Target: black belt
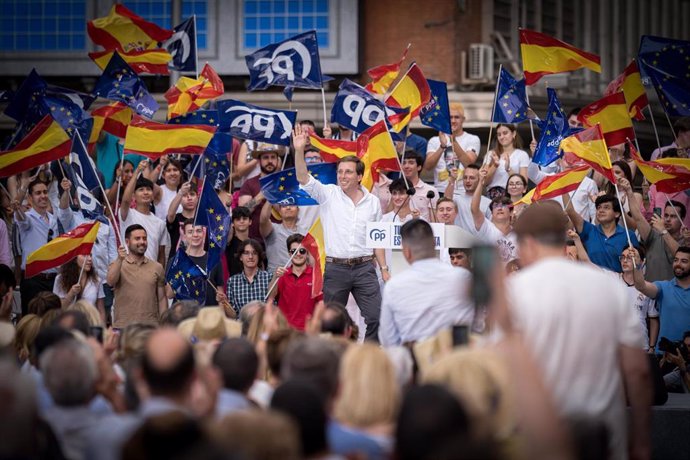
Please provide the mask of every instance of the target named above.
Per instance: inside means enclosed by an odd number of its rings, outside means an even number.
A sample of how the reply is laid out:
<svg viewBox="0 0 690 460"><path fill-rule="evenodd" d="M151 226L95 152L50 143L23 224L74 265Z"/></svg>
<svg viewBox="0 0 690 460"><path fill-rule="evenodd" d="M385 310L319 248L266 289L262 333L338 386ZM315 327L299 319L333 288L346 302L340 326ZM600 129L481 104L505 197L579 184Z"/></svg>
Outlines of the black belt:
<svg viewBox="0 0 690 460"><path fill-rule="evenodd" d="M365 256L353 258L342 258L326 257L326 263L332 263L340 265L344 265L351 266L369 262L375 259L373 255L368 255L370 256Z"/></svg>

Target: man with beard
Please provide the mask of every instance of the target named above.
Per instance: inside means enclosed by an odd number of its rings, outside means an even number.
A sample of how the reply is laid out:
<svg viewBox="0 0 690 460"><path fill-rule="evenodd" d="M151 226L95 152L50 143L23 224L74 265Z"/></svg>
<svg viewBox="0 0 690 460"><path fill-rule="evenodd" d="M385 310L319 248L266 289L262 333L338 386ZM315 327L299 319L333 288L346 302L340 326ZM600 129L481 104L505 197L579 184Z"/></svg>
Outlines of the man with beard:
<svg viewBox="0 0 690 460"><path fill-rule="evenodd" d="M670 280L650 282L644 280L644 276L638 263L640 263L640 256L634 251L635 263L634 277L635 287L648 297L657 301L657 307L660 317L660 328L658 338L665 337L672 341L679 341L683 339L683 333L690 328L690 247L682 246L676 250L673 261L674 278ZM657 353L659 353L657 342Z"/></svg>
<svg viewBox="0 0 690 460"><path fill-rule="evenodd" d="M467 231L473 232L474 224L470 208L474 193L479 184L479 178L480 166L476 164L469 164L464 170L462 176L462 187L456 187L456 183L458 170L455 168L450 171L451 180L449 180L444 196L453 200L457 204L458 212L455 220L455 224ZM491 214L489 207L491 200L485 196L480 196L480 210L484 213L485 217L490 218Z"/></svg>
<svg viewBox="0 0 690 460"><path fill-rule="evenodd" d="M246 180L240 190L238 202L240 206L245 206L251 211L251 224L248 237L262 241L262 236L260 230L260 222L261 206L265 199L261 189L259 179L279 170L280 159L285 153L285 149L281 146L264 143L259 143L251 153L252 157L258 160L261 171L259 175Z"/></svg>
<svg viewBox="0 0 690 460"><path fill-rule="evenodd" d="M113 327L121 329L134 322L158 324L159 316L167 310L167 301L165 293L165 275L162 265L146 256L147 246L147 233L142 225L136 224L127 227L124 235L129 254L122 245L118 250L118 258L108 267L107 282L114 290L114 310Z"/></svg>

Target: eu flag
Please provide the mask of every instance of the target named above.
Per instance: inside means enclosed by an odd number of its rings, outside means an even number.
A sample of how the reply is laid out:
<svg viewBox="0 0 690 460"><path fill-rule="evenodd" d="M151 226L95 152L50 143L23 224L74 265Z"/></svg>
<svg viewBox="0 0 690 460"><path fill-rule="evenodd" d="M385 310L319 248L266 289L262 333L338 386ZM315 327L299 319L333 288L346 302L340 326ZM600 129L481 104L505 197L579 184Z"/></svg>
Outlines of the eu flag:
<svg viewBox="0 0 690 460"><path fill-rule="evenodd" d="M420 119L422 124L444 133L451 134L452 132L450 121L449 102L446 82L427 79L431 92L431 100L420 110Z"/></svg>
<svg viewBox="0 0 690 460"><path fill-rule="evenodd" d="M543 121L538 121L541 131L540 138L535 151L532 161L541 166L547 166L557 160L561 156L559 148L561 141L567 137L581 130L579 129L573 129L569 126L566 115L563 110L557 97L555 89L547 87L548 99L547 115Z"/></svg>
<svg viewBox="0 0 690 460"><path fill-rule="evenodd" d="M149 93L144 83L116 51L96 83L93 93L104 98L117 101L122 101L137 113L148 118L153 118L154 113L158 110L159 105Z"/></svg>
<svg viewBox="0 0 690 460"><path fill-rule="evenodd" d="M203 178L211 183L214 190L218 190L222 188L227 180L230 176L230 169L228 161L228 153L232 153L232 137L226 133L216 132L211 141L204 152L202 156L195 156L186 168L188 175L194 170L196 177ZM196 166L199 161L202 161L201 165Z"/></svg>
<svg viewBox="0 0 690 460"><path fill-rule="evenodd" d="M231 222L231 217L227 210L213 188L213 184L209 180L205 180L198 206L197 214L195 218L195 225L207 226L208 250L208 257L206 273L210 273L220 261L220 258L227 244Z"/></svg>
<svg viewBox="0 0 690 460"><path fill-rule="evenodd" d="M284 205L289 204L301 206L317 205L320 204L304 190L300 188L296 177L295 168L290 168L285 170L273 173L259 179L262 191L267 200L273 204ZM321 163L308 166L308 170L313 177L324 184L333 184L337 183L337 163Z"/></svg>
<svg viewBox="0 0 690 460"><path fill-rule="evenodd" d="M197 301L200 305L204 305L206 294L206 277L203 269L195 264L186 253L183 247L179 247L171 262L166 274L166 280L170 285L175 293L176 300L192 300Z"/></svg>
<svg viewBox="0 0 690 460"><path fill-rule="evenodd" d="M524 79L517 80L505 69L501 68L499 79L493 118L492 122L503 123L518 123L528 120L527 115L528 105L526 101L526 88Z"/></svg>
<svg viewBox="0 0 690 460"><path fill-rule="evenodd" d="M219 118L218 111L214 109L200 109L170 119L167 123L170 124L181 124L185 125L190 124L201 124L213 126L219 126L220 121Z"/></svg>
<svg viewBox="0 0 690 460"><path fill-rule="evenodd" d="M644 78L643 82L654 87L664 110L670 116L690 116L690 63L690 41L678 40L645 35L641 39L639 51L640 72Z"/></svg>

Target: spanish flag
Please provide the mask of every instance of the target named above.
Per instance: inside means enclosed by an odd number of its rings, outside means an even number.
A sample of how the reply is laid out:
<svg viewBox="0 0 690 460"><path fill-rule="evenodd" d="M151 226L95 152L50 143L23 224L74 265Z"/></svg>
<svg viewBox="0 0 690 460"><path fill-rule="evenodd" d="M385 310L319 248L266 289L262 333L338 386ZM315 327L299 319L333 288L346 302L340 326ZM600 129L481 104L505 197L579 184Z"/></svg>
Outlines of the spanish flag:
<svg viewBox="0 0 690 460"><path fill-rule="evenodd" d="M127 52L117 51L120 55L129 66L138 74L144 73L169 75L168 62L172 60L171 54L167 51L163 49L154 49L152 50L135 50ZM114 50L107 50L96 52L88 53L89 56L100 69L104 70L113 54Z"/></svg>
<svg viewBox="0 0 690 460"><path fill-rule="evenodd" d="M642 83L640 73L636 62L634 59L624 70L621 74L608 85L603 96L608 96L616 93L620 91L624 93L626 103L630 117L639 120L645 120L642 111L649 103L644 87Z"/></svg>
<svg viewBox="0 0 690 460"><path fill-rule="evenodd" d="M603 134L599 125L586 129L564 139L560 144L560 149L567 153L570 153L581 159L607 178L611 183L615 184L616 182L612 169L611 161Z"/></svg>
<svg viewBox="0 0 690 460"><path fill-rule="evenodd" d="M164 155L175 153L188 154L202 154L208 145L216 131L217 126L201 125L171 125L148 121L136 115L132 119L126 134L124 149L124 154L131 153L144 155L152 159L156 159Z"/></svg>
<svg viewBox="0 0 690 460"><path fill-rule="evenodd" d="M88 143L90 146L98 141L101 130L120 138L125 138L128 126L132 117L132 110L121 102L114 102L110 104L93 110L91 113L94 123Z"/></svg>
<svg viewBox="0 0 690 460"><path fill-rule="evenodd" d="M617 92L601 99L581 109L578 115L578 119L586 126L592 127L599 124L603 133L607 146L613 146L626 143L626 139L635 139L635 132L629 115L625 97L623 92Z"/></svg>
<svg viewBox="0 0 690 460"><path fill-rule="evenodd" d="M164 95L168 103L168 119L176 117L198 109L206 102L224 94L224 86L222 81L218 75L210 65L206 64L200 74L200 77L196 79L185 77L181 77L174 86L169 89Z"/></svg>
<svg viewBox="0 0 690 460"><path fill-rule="evenodd" d="M646 179L652 184L656 185L657 191L671 194L690 189L690 159L676 158L669 158L652 161L647 161L643 160L630 141L630 150L631 156Z"/></svg>
<svg viewBox="0 0 690 460"><path fill-rule="evenodd" d="M400 171L400 166L396 149L390 134L384 120L377 123L360 134L356 141L357 145L357 155L365 165L365 171L361 184L371 192L374 184L378 181L379 177L380 171Z"/></svg>
<svg viewBox="0 0 690 460"><path fill-rule="evenodd" d="M601 73L600 57L596 55L579 49L571 45L539 32L525 29L519 29L520 43L526 85L536 84L542 76L546 75L573 71L585 67L597 73Z"/></svg>
<svg viewBox="0 0 690 460"><path fill-rule="evenodd" d="M374 94L385 94L398 76L400 71L401 64L405 60L411 44L408 45L399 61L395 63L382 65L372 68L367 71L368 75L374 80L366 85L365 89Z"/></svg>
<svg viewBox="0 0 690 460"><path fill-rule="evenodd" d="M531 189L533 190L528 191L521 199L514 203L514 205L522 204L529 205L533 202L533 199L535 192L536 189Z"/></svg>
<svg viewBox="0 0 690 460"><path fill-rule="evenodd" d="M91 254L92 248L97 236L100 222L94 222L92 223L85 223L68 232L57 237L27 256L25 275L28 279L47 270L58 267L68 262L79 255L87 255Z"/></svg>
<svg viewBox="0 0 690 460"><path fill-rule="evenodd" d="M421 70L413 61L405 74L396 85L384 103L396 107L405 108L409 107L410 111L410 116L405 118L405 125L411 119L418 115L420 110L428 103L431 98L431 90L428 83Z"/></svg>
<svg viewBox="0 0 690 460"><path fill-rule="evenodd" d="M547 177L541 181L534 190L532 201L538 201L544 199L557 197L577 189L590 170L590 166L581 166Z"/></svg>
<svg viewBox="0 0 690 460"><path fill-rule="evenodd" d="M71 148L71 139L51 115L47 115L11 150L0 152L0 177L9 177L40 165L69 155Z"/></svg>
<svg viewBox="0 0 690 460"><path fill-rule="evenodd" d="M88 34L94 43L101 46L107 50L120 50L126 52L137 50L148 50L158 48L158 42L164 42L172 36L172 31L161 28L155 24L145 20L131 11L121 4L114 4L107 16L95 19L87 23Z"/></svg>
<svg viewBox="0 0 690 460"><path fill-rule="evenodd" d="M320 150L321 155L325 162L336 162L341 158L348 156L357 156L357 142L333 139L324 139L314 134L310 134L310 142L312 146Z"/></svg>
<svg viewBox="0 0 690 460"><path fill-rule="evenodd" d="M321 294L323 290L323 276L325 269L326 258L324 232L319 218L317 218L307 234L301 242L301 246L307 250L313 259L312 286L312 299Z"/></svg>

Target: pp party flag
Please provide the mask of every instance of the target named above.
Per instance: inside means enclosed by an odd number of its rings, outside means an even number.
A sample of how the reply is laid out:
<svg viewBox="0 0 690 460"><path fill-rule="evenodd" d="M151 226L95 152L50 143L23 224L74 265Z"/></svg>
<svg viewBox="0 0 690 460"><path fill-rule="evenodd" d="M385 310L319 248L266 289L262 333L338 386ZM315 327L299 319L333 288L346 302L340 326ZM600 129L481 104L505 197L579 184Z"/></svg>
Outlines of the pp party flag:
<svg viewBox="0 0 690 460"><path fill-rule="evenodd" d="M618 92L602 98L581 109L578 115L578 119L586 126L590 127L599 124L603 133L607 145L611 146L625 143L627 139L635 139L635 134L631 119L629 115L625 97L623 92Z"/></svg>
<svg viewBox="0 0 690 460"><path fill-rule="evenodd" d="M13 149L0 152L0 177L8 177L48 162L62 158L70 153L71 141L68 135L50 115L46 115L35 126Z"/></svg>
<svg viewBox="0 0 690 460"><path fill-rule="evenodd" d="M96 83L93 93L104 98L123 102L137 113L151 119L160 106L149 93L144 83L129 66L116 51Z"/></svg>
<svg viewBox="0 0 690 460"><path fill-rule="evenodd" d="M165 97L168 102L168 119L199 109L205 103L220 96L224 93L224 86L222 81L213 68L207 63L202 70L199 78L194 79L187 77L181 77L174 86L165 93Z"/></svg>
<svg viewBox="0 0 690 460"><path fill-rule="evenodd" d="M532 201L557 197L577 189L590 170L589 166L586 165L566 170L560 173L544 178L536 187L532 197Z"/></svg>
<svg viewBox="0 0 690 460"><path fill-rule="evenodd" d="M386 107L384 103L372 95L361 86L345 78L340 86L334 99L331 114L331 122L338 124L357 133L361 133L379 121L384 120L388 117L396 113L393 108Z"/></svg>
<svg viewBox="0 0 690 460"><path fill-rule="evenodd" d="M185 72L197 72L197 48L196 25L196 16L193 16L173 28L173 35L166 41L161 46L171 54L172 60L168 66L172 69Z"/></svg>
<svg viewBox="0 0 690 460"><path fill-rule="evenodd" d="M312 299L321 294L323 290L323 277L325 270L326 257L325 248L325 241L323 229L321 223L320 218L317 218L307 234L301 242L301 246L307 249L313 260L314 265L312 273Z"/></svg>
<svg viewBox="0 0 690 460"><path fill-rule="evenodd" d="M184 247L179 247L171 262L166 274L166 280L174 292L176 300L193 300L199 303L199 305L204 305L206 298L206 280L205 271L194 263L185 251Z"/></svg>
<svg viewBox="0 0 690 460"><path fill-rule="evenodd" d="M220 130L229 132L233 137L279 145L289 146L293 127L296 120L297 111L270 109L257 106L232 99L216 101L216 107L220 117Z"/></svg>
<svg viewBox="0 0 690 460"><path fill-rule="evenodd" d="M28 278L32 277L47 270L58 267L68 262L79 255L87 255L91 254L92 248L97 236L99 226L99 222L81 224L72 230L55 238L32 253L28 255L26 262L25 275Z"/></svg>
<svg viewBox="0 0 690 460"><path fill-rule="evenodd" d="M203 125L177 125L164 124L148 121L138 116L133 116L126 135L124 147L124 154L131 153L144 155L154 160L162 156L174 153L193 154L202 154L211 140L217 128L213 126Z"/></svg>
<svg viewBox="0 0 690 460"><path fill-rule="evenodd" d="M11 90L0 90L0 103L4 103L12 101L15 95L15 92Z"/></svg>
<svg viewBox="0 0 690 460"><path fill-rule="evenodd" d="M195 218L195 225L207 226L208 250L208 255L206 271L208 273L220 262L222 254L225 250L228 240L231 223L231 216L216 193L211 182L206 180L204 182Z"/></svg>
<svg viewBox="0 0 690 460"><path fill-rule="evenodd" d="M250 76L248 91L263 90L271 86L286 86L302 88L312 88L321 89L323 78L321 71L319 51L316 31L312 30L289 38L283 41L266 46L245 57L247 66Z"/></svg>
<svg viewBox="0 0 690 460"><path fill-rule="evenodd" d="M616 184L615 176L612 170L612 166L604 136L599 125L595 125L566 138L560 143L560 149L567 153L571 153L582 160L607 178L611 183Z"/></svg>
<svg viewBox="0 0 690 460"><path fill-rule="evenodd" d="M158 42L163 42L171 37L172 31L161 28L155 24L145 20L131 11L121 4L114 4L107 16L95 19L87 23L88 35L94 43L101 46L107 50L120 50L127 52L134 50L141 50L154 49L158 47Z"/></svg>
<svg viewBox="0 0 690 460"><path fill-rule="evenodd" d="M548 98L548 104L546 118L542 121L538 122L541 130L540 138L533 156L533 162L541 166L547 166L560 158L560 151L559 147L563 139L579 131L579 129L573 130L569 125L565 114L558 99L555 89L551 88L547 88Z"/></svg>
<svg viewBox="0 0 690 460"><path fill-rule="evenodd" d="M626 67L622 73L608 85L604 93L604 97L621 91L624 93L626 103L630 117L639 120L645 120L642 111L649 104L644 87L641 80L641 76L636 61L632 60L630 64Z"/></svg>
<svg viewBox="0 0 690 460"><path fill-rule="evenodd" d="M126 136L127 129L132 117L132 110L121 102L113 102L113 103L93 110L91 114L94 120L94 125L88 143L93 144L97 142L102 130L117 137L122 138Z"/></svg>
<svg viewBox="0 0 690 460"><path fill-rule="evenodd" d="M533 85L542 77L546 75L573 71L582 68L587 68L597 73L601 73L600 57L596 55L582 50L543 33L525 29L519 29L520 43L526 85Z"/></svg>
<svg viewBox="0 0 690 460"><path fill-rule="evenodd" d="M450 122L449 103L447 87L446 82L428 79L427 80L431 93L431 97L428 103L424 105L420 111L420 119L422 124L444 133L451 134L452 130Z"/></svg>
<svg viewBox="0 0 690 460"><path fill-rule="evenodd" d="M123 60L138 74L144 73L169 75L168 63L172 58L171 54L167 51L162 49L155 49L153 50L133 50L128 52L118 51ZM89 56L101 70L105 69L113 54L114 50L101 51L88 53Z"/></svg>
<svg viewBox="0 0 690 460"><path fill-rule="evenodd" d="M86 148L80 136L78 131L72 136L72 147L70 155L70 162L65 169L72 183L72 188L76 191L76 195L79 203L79 207L86 218L95 220L103 217L104 208L94 196L94 192L100 189L101 185L93 161L86 152Z"/></svg>
<svg viewBox="0 0 690 460"><path fill-rule="evenodd" d="M401 57L400 60L394 63L377 66L368 70L367 74L374 80L366 85L366 90L376 94L385 94L398 76L400 71L401 64L405 59L412 44L408 44Z"/></svg>
<svg viewBox="0 0 690 460"><path fill-rule="evenodd" d="M404 76L398 82L385 101L387 105L403 108L410 107L410 119L418 115L422 108L428 103L431 98L431 90L427 81L416 62L412 62Z"/></svg>
<svg viewBox="0 0 690 460"><path fill-rule="evenodd" d="M508 71L501 67L497 86L495 106L493 112L493 122L502 123L518 123L528 120L527 116L528 104L526 100L526 87L524 79L516 80Z"/></svg>
<svg viewBox="0 0 690 460"><path fill-rule="evenodd" d="M259 179L262 191L267 200L272 204L306 206L320 204L304 190L300 188L294 168L290 168L285 170L273 173ZM337 184L337 163L321 163L307 166L308 170L312 177L324 184Z"/></svg>
<svg viewBox="0 0 690 460"><path fill-rule="evenodd" d="M230 176L230 169L227 154L228 150L217 150L209 145L203 154L197 158L192 159L185 169L188 174L194 173L195 177L203 178L211 184L214 190L222 189ZM232 144L232 138L225 133L216 132L214 139L218 136L228 136ZM196 164L201 161L201 165Z"/></svg>
<svg viewBox="0 0 690 460"><path fill-rule="evenodd" d="M654 161L644 161L629 140L631 156L646 179L652 184L656 185L656 189L663 193L675 193L690 189L690 160L686 159L674 158L665 159ZM669 159L675 163L665 162Z"/></svg>
<svg viewBox="0 0 690 460"><path fill-rule="evenodd" d="M659 71L652 67L647 68L646 72L655 90L665 112L670 116L690 116L690 88L689 77L684 75L690 75L690 62L688 62L688 72L682 76L678 76L669 74Z"/></svg>

